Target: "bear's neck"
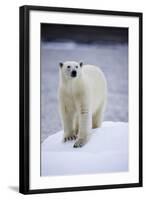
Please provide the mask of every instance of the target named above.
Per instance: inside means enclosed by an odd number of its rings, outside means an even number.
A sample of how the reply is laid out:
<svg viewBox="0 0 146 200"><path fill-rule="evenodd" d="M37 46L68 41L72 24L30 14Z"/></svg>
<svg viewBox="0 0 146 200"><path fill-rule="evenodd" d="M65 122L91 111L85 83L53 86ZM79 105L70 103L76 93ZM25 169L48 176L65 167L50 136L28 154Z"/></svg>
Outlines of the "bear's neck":
<svg viewBox="0 0 146 200"><path fill-rule="evenodd" d="M61 83L60 82L61 86L65 92L66 93L70 94L71 92L72 94L72 95L76 93L77 93L78 89L78 87L79 89L82 81L80 76L80 78L76 77L78 78L73 78L65 79L61 77L61 81L60 79Z"/></svg>

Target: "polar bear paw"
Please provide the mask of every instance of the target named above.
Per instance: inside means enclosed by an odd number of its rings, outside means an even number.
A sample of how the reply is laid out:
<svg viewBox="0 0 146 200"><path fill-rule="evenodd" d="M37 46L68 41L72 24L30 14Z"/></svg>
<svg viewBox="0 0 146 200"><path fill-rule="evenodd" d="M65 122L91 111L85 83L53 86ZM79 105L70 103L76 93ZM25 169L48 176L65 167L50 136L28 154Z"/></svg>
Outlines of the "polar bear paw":
<svg viewBox="0 0 146 200"><path fill-rule="evenodd" d="M63 142L74 140L76 140L77 137L74 135L72 136L68 136L63 138Z"/></svg>
<svg viewBox="0 0 146 200"><path fill-rule="evenodd" d="M84 138L79 138L75 143L73 147L76 148L82 147L86 142L86 139Z"/></svg>

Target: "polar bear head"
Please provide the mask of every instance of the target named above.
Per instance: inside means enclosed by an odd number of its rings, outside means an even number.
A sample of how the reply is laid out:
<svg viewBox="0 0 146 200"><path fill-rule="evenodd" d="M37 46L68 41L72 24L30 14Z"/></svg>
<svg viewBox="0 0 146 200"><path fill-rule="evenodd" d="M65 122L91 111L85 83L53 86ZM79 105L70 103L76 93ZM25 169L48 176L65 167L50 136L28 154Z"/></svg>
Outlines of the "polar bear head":
<svg viewBox="0 0 146 200"><path fill-rule="evenodd" d="M63 76L64 77L68 79L69 77L69 79L73 78L77 78L80 77L82 69L83 63L81 62L77 63L79 62L71 61L67 61L63 63L64 62L61 62L59 63L61 71L61 72Z"/></svg>

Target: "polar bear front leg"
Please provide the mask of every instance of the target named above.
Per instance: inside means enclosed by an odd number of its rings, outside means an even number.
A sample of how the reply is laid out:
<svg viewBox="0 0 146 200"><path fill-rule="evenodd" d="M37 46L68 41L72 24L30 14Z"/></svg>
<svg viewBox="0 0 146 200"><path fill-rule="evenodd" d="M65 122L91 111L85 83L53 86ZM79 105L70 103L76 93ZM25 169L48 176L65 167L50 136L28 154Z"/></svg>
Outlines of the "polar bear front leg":
<svg viewBox="0 0 146 200"><path fill-rule="evenodd" d="M63 142L67 142L65 141L76 139L76 135L74 133L74 129L73 125L74 119L74 114L70 112L69 111L66 106L65 106L63 102L61 102L60 107L60 112L62 124L64 131L63 138Z"/></svg>
<svg viewBox="0 0 146 200"><path fill-rule="evenodd" d="M74 133L73 125L74 115L72 115L68 113L67 115L67 112L63 118L63 124L64 130L63 141L65 142L69 140L75 140L76 138L75 131Z"/></svg>
<svg viewBox="0 0 146 200"><path fill-rule="evenodd" d="M78 138L73 147L75 148L82 147L87 141L88 136L90 131L91 125L91 117L90 113L89 108L88 108L84 107L86 108L81 108L79 115L79 129Z"/></svg>

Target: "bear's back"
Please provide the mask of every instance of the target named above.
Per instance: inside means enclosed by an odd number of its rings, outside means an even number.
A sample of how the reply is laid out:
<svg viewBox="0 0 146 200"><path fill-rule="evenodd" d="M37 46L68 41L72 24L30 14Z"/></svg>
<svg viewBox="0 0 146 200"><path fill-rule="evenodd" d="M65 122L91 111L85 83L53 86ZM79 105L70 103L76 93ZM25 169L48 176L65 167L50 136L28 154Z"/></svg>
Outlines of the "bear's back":
<svg viewBox="0 0 146 200"><path fill-rule="evenodd" d="M89 88L86 90L90 91L91 99L96 102L94 103L97 104L97 102L103 101L102 100L107 94L107 86L105 77L103 73L100 69L99 67L91 65L84 65L82 70L83 74L83 78L85 83L86 83L86 87Z"/></svg>
<svg viewBox="0 0 146 200"><path fill-rule="evenodd" d="M106 80L104 75L102 71L101 71L99 67L92 65L84 65L82 71L82 72L84 75L85 79L86 79L91 83L93 82L94 85L96 82L100 85L100 83L103 87L106 83Z"/></svg>

